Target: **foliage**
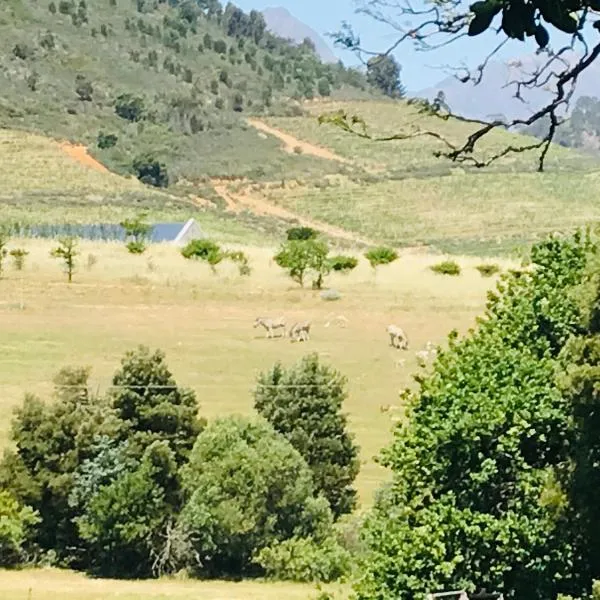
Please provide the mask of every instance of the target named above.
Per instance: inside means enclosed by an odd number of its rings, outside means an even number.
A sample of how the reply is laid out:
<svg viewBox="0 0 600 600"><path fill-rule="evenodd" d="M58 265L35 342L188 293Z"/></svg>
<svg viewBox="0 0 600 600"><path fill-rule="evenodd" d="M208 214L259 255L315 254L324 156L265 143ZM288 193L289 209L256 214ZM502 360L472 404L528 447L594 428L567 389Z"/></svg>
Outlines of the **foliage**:
<svg viewBox="0 0 600 600"><path fill-rule="evenodd" d="M6 247L9 241L9 238L7 232L3 230L0 230L0 277L2 276L4 264L4 259L7 255L7 251Z"/></svg>
<svg viewBox="0 0 600 600"><path fill-rule="evenodd" d="M115 111L118 116L128 121L135 122L142 120L144 116L145 112L144 100L140 97L132 96L134 95L126 93L118 96L115 101Z"/></svg>
<svg viewBox="0 0 600 600"><path fill-rule="evenodd" d="M268 372L260 374L254 393L255 409L300 452L312 470L316 490L327 498L336 517L349 512L355 507L356 493L352 485L359 470L358 449L347 429L347 416L340 411L347 396L345 377L330 366L320 363L317 353L305 356L295 365L286 370L279 362Z"/></svg>
<svg viewBox="0 0 600 600"><path fill-rule="evenodd" d="M24 548L32 534L32 530L39 522L39 515L28 506L23 506L7 491L0 490L0 566L5 567L21 563Z"/></svg>
<svg viewBox="0 0 600 600"><path fill-rule="evenodd" d="M373 269L380 265L390 264L392 262L398 259L398 252L391 248L382 246L369 249L365 254L365 256Z"/></svg>
<svg viewBox="0 0 600 600"><path fill-rule="evenodd" d="M259 552L255 560L265 571L268 578L301 582L331 582L349 574L352 562L350 553L339 545L333 537L329 537L317 542L310 538L293 538L275 543Z"/></svg>
<svg viewBox="0 0 600 600"><path fill-rule="evenodd" d="M139 458L154 441L168 442L177 464L181 465L185 462L204 423L198 419L198 405L195 395L191 390L178 387L173 375L166 365L164 352L157 350L151 352L147 346L140 346L135 350L127 352L121 362L121 368L113 375L110 401L118 416L126 425L131 454Z"/></svg>
<svg viewBox="0 0 600 600"><path fill-rule="evenodd" d="M97 144L98 148L103 149L107 149L116 146L119 137L115 134L110 133L108 134L101 131L98 135L97 140Z"/></svg>
<svg viewBox="0 0 600 600"><path fill-rule="evenodd" d="M569 404L555 384L559 355L569 337L581 329L581 313L575 291L583 279L590 251L596 251L589 239L579 233L568 239L551 238L532 249L532 271L503 275L495 293L490 293L486 313L475 330L460 341L456 333L449 335L449 349L439 354L429 375L417 375L418 390L404 393L403 401L408 404L408 423L396 427L393 443L382 453L381 462L393 471L393 483L381 490L363 533L369 553L356 588L358 599L374 598L420 597L432 589L502 590L507 598L550 597L557 592L582 592L589 581L576 565L578 532L569 521L558 476L570 461Z"/></svg>
<svg viewBox="0 0 600 600"><path fill-rule="evenodd" d="M403 98L405 95L405 90L400 80L400 67L395 58L391 55L379 55L368 60L367 65L367 80L369 84L378 89L386 95L393 98Z"/></svg>
<svg viewBox="0 0 600 600"><path fill-rule="evenodd" d="M233 262L238 266L239 274L243 276L249 276L251 273L251 269L247 255L241 251L225 251L224 256Z"/></svg>
<svg viewBox="0 0 600 600"><path fill-rule="evenodd" d="M358 264L358 259L355 257L341 255L331 256L328 260L331 270L344 273L349 272L356 268Z"/></svg>
<svg viewBox="0 0 600 600"><path fill-rule="evenodd" d="M71 284L76 264L76 258L79 253L77 246L77 239L73 237L59 237L59 246L51 251L51 257L58 258L63 260L65 270L67 274L68 282Z"/></svg>
<svg viewBox="0 0 600 600"><path fill-rule="evenodd" d="M181 515L182 524L189 530L194 549L202 558L202 573L212 575L240 575L255 573L258 567L253 561L253 556L276 541L297 537L314 536L318 542L325 537L331 526L331 514L325 498L316 497L310 470L299 453L264 421L253 421L237 416L214 420L199 436L191 454L189 464L183 468L184 488L189 499Z"/></svg>
<svg viewBox="0 0 600 600"><path fill-rule="evenodd" d="M304 226L297 227L293 227L286 230L287 241L301 240L303 241L316 239L319 235L318 231L310 227Z"/></svg>
<svg viewBox="0 0 600 600"><path fill-rule="evenodd" d="M82 539L87 543L87 549L91 558L91 568L97 573L106 577L124 576L131 577L144 577L152 574L152 550L159 542L159 536L171 514L171 508L167 500L170 489L175 487L177 468L174 455L166 441L155 441L147 447L143 454L139 468L132 472L126 472L111 483L101 487L91 499L83 516L76 519Z"/></svg>
<svg viewBox="0 0 600 600"><path fill-rule="evenodd" d="M494 263L485 263L476 266L477 271L478 270L482 277L490 277L500 272L500 266Z"/></svg>
<svg viewBox="0 0 600 600"><path fill-rule="evenodd" d="M327 258L329 248L326 242L318 239L309 239L305 240L291 240L283 244L278 253L274 256L274 260L278 266L287 270L290 277L303 287L306 274L310 273L314 276L313 284L313 288L318 289L322 288L324 277L329 272L330 268Z"/></svg>
<svg viewBox="0 0 600 600"><path fill-rule="evenodd" d="M167 187L169 184L169 177L166 165L158 161L151 155L146 154L135 158L132 164L132 169L136 176L142 183L156 187Z"/></svg>
<svg viewBox="0 0 600 600"><path fill-rule="evenodd" d="M138 215L133 219L126 219L120 223L121 227L125 230L126 236L133 239L128 242L126 246L129 252L135 254L141 254L145 251L146 247L145 241L147 240L152 230L152 226L145 222L142 215Z"/></svg>
<svg viewBox="0 0 600 600"><path fill-rule="evenodd" d="M445 260L430 266L430 270L431 270L435 273L453 276L457 276L461 274L461 270L460 266L456 261L450 260Z"/></svg>
<svg viewBox="0 0 600 600"><path fill-rule="evenodd" d="M20 271L24 269L25 257L30 253L26 250L21 248L15 248L8 253L12 256L15 270Z"/></svg>

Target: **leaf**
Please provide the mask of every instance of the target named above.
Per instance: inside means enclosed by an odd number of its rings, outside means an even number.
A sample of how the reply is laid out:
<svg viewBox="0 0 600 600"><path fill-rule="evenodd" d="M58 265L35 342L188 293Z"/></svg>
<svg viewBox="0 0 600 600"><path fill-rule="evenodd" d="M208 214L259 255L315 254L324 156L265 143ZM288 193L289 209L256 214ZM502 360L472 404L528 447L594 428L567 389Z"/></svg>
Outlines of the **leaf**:
<svg viewBox="0 0 600 600"><path fill-rule="evenodd" d="M535 38L536 42L540 48L546 47L549 42L549 36L548 32L542 24L537 24L535 31Z"/></svg>
<svg viewBox="0 0 600 600"><path fill-rule="evenodd" d="M468 32L468 36L475 36L479 35L488 29L495 15L488 13L484 14L480 14L475 16L469 25Z"/></svg>

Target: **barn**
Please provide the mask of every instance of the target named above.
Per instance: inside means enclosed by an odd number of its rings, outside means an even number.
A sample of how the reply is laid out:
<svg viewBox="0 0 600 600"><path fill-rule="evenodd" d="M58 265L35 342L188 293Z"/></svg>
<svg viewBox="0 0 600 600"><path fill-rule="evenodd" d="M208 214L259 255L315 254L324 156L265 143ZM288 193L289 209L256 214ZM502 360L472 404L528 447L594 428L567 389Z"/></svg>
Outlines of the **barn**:
<svg viewBox="0 0 600 600"><path fill-rule="evenodd" d="M195 219L191 218L184 223L158 223L154 225L150 237L151 242L156 243L171 243L175 245L182 246L195 239L199 239L205 237L204 233Z"/></svg>

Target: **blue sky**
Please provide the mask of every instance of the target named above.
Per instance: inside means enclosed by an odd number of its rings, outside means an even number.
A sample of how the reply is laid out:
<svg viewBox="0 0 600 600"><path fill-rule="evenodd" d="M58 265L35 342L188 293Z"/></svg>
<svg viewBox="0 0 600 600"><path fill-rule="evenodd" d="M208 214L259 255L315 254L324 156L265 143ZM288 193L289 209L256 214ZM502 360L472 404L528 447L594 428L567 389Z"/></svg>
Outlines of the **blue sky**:
<svg viewBox="0 0 600 600"><path fill-rule="evenodd" d="M281 6L288 9L294 16L308 25L322 35L327 32L339 30L343 20L352 24L356 32L360 35L363 46L376 51L387 49L394 39L394 34L392 30L366 16L355 14L355 5L353 0L232 0L241 8L246 11L253 9L261 10L270 6ZM481 63L486 53L499 41L494 34L489 32L477 38L468 38L434 53L415 52L409 44L403 45L395 54L402 67L402 78L408 90L415 91L433 85L447 76L448 72L441 69L444 64L458 65L463 61L473 67ZM532 46L516 41L512 41L499 57L505 59L531 52ZM349 52L333 48L332 39L324 38L336 54L348 65L356 62Z"/></svg>

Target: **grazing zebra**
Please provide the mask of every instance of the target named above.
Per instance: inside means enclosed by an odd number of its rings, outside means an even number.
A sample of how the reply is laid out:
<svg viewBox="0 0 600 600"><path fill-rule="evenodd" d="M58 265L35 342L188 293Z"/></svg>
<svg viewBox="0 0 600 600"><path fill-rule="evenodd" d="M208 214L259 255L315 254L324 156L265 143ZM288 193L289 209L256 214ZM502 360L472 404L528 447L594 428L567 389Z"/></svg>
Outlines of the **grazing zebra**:
<svg viewBox="0 0 600 600"><path fill-rule="evenodd" d="M408 350L408 339L404 331L399 327L392 324L387 327L386 331L390 337L390 342L393 347Z"/></svg>
<svg viewBox="0 0 600 600"><path fill-rule="evenodd" d="M310 335L311 321L302 321L294 324L289 331L289 335L292 341L306 341L310 339Z"/></svg>
<svg viewBox="0 0 600 600"><path fill-rule="evenodd" d="M266 337L269 338L274 337L274 330L281 329L283 332L281 337L285 337L285 328L286 322L284 316L276 319L257 317L254 323L253 327L255 328L261 326L265 328L266 332Z"/></svg>

